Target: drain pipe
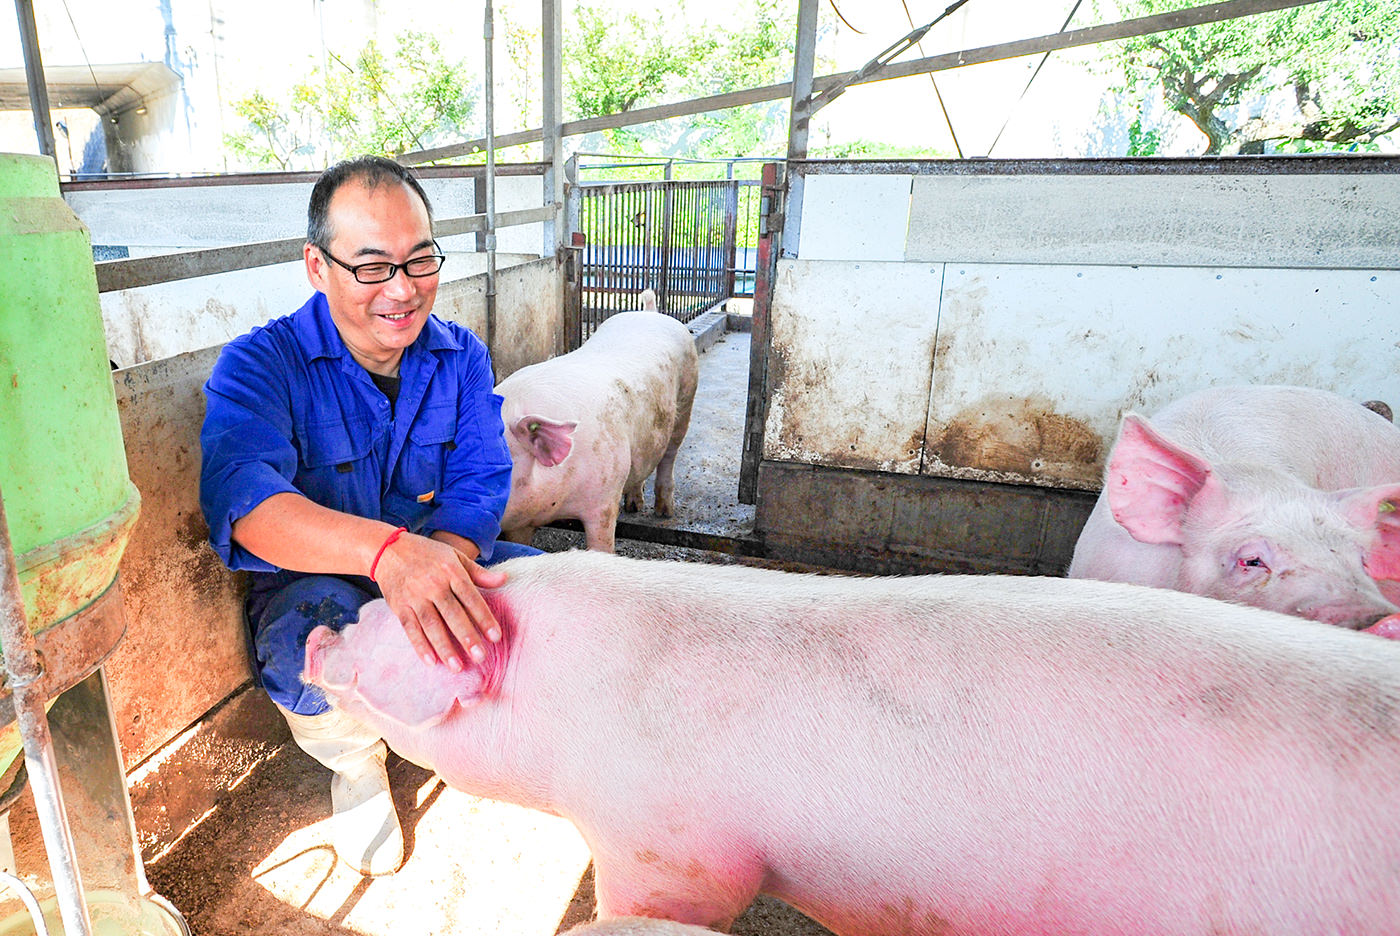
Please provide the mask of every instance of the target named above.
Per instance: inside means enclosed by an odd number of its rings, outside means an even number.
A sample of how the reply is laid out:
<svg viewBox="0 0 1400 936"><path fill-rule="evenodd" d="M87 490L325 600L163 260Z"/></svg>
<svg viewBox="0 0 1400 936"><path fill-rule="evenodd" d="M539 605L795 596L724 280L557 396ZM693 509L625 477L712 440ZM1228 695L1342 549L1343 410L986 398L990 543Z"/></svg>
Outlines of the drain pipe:
<svg viewBox="0 0 1400 936"><path fill-rule="evenodd" d="M5 677L9 686L43 838L46 847L65 934L72 936L92 936L92 929L75 854L75 847L58 784L58 769L45 709L42 673L22 599L8 523L0 495L0 642L3 646Z"/></svg>
<svg viewBox="0 0 1400 936"><path fill-rule="evenodd" d="M494 134L493 0L486 0L484 18L485 60L485 136L486 158L486 217L485 244L487 255L486 309L486 342L488 349L494 356L495 350L496 316L496 241L495 218L495 157Z"/></svg>

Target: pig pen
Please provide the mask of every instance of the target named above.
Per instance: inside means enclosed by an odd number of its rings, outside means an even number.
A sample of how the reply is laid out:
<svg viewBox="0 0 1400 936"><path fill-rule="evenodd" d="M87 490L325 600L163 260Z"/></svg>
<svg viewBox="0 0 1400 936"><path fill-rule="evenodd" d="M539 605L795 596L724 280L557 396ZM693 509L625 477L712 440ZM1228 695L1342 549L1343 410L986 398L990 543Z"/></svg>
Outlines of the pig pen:
<svg viewBox="0 0 1400 936"><path fill-rule="evenodd" d="M1126 160L1080 163L795 163L788 177L771 182L770 253L748 335L730 331L701 357L701 400L723 387L734 396L713 402L726 427L714 430L700 405L677 463L677 517L622 516L619 551L652 557L725 562L767 560L866 571L966 570L1059 574L1093 500L1102 461L1122 410L1155 407L1201 382L1300 382L1363 398L1400 399L1395 216L1400 207L1399 160L1383 157L1215 160ZM209 552L195 496L202 384L217 348L164 350L147 316L178 307L157 288L144 295L104 297L129 463L145 506L122 572L130 634L108 668L147 874L201 934L383 932L406 925L425 933L554 933L588 917L591 889L586 851L568 823L446 790L429 774L398 759L390 767L411 857L399 876L371 881L337 868L327 843L328 773L295 748L265 696L249 688L237 603L241 584ZM501 374L560 350L563 264L522 250L501 273L493 350ZM270 315L245 281L180 320L229 333L199 332L185 348L213 345ZM487 323L482 276L443 285L438 311L481 332ZM822 930L783 906L761 900L736 924L735 933L797 934ZM26 797L11 817L22 871L40 873L43 855ZM572 548L580 538L565 525L539 534L543 549ZM738 497L731 481L735 460L748 492Z"/></svg>

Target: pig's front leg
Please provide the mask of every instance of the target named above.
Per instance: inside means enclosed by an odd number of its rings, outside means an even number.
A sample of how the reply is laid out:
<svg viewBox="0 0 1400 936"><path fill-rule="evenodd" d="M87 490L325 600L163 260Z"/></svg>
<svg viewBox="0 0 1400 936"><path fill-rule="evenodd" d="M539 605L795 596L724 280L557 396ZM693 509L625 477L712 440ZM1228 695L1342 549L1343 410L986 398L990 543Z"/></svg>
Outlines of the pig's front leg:
<svg viewBox="0 0 1400 936"><path fill-rule="evenodd" d="M730 924L757 897L763 878L763 868L758 861L746 862L732 855L723 864L707 863L696 856L664 856L642 846L625 855L612 856L593 851L597 910L599 920L620 916L641 916L672 920L728 932Z"/></svg>
<svg viewBox="0 0 1400 936"><path fill-rule="evenodd" d="M533 525L527 525L509 530L502 530L501 534L501 538L510 542L528 545L532 543L537 527Z"/></svg>

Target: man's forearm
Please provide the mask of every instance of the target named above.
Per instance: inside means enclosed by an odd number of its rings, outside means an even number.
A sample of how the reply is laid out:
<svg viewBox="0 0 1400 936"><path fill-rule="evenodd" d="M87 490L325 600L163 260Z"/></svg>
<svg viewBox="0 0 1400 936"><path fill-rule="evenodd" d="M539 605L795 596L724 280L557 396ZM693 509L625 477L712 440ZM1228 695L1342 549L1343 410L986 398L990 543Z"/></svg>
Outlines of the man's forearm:
<svg viewBox="0 0 1400 936"><path fill-rule="evenodd" d="M444 542L452 546L472 560L479 559L481 551L477 544L471 540L446 530L437 530L431 534L431 538Z"/></svg>
<svg viewBox="0 0 1400 936"><path fill-rule="evenodd" d="M271 496L233 524L233 539L242 547L265 561L282 568L302 572L361 575L368 575L374 556L394 527L383 521L359 517L323 507L301 495L283 492Z"/></svg>

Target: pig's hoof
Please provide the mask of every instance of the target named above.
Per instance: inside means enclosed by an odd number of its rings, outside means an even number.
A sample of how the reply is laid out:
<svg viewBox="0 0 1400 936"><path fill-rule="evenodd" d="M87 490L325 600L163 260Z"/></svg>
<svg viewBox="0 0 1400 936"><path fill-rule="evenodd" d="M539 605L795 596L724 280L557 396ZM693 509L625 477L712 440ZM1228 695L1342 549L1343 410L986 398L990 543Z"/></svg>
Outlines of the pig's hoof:
<svg viewBox="0 0 1400 936"><path fill-rule="evenodd" d="M622 510L627 513L637 513L641 508L641 501L629 498L624 500Z"/></svg>
<svg viewBox="0 0 1400 936"><path fill-rule="evenodd" d="M667 518L672 517L674 513L673 502L664 502L658 501L655 506L654 511L654 516Z"/></svg>

